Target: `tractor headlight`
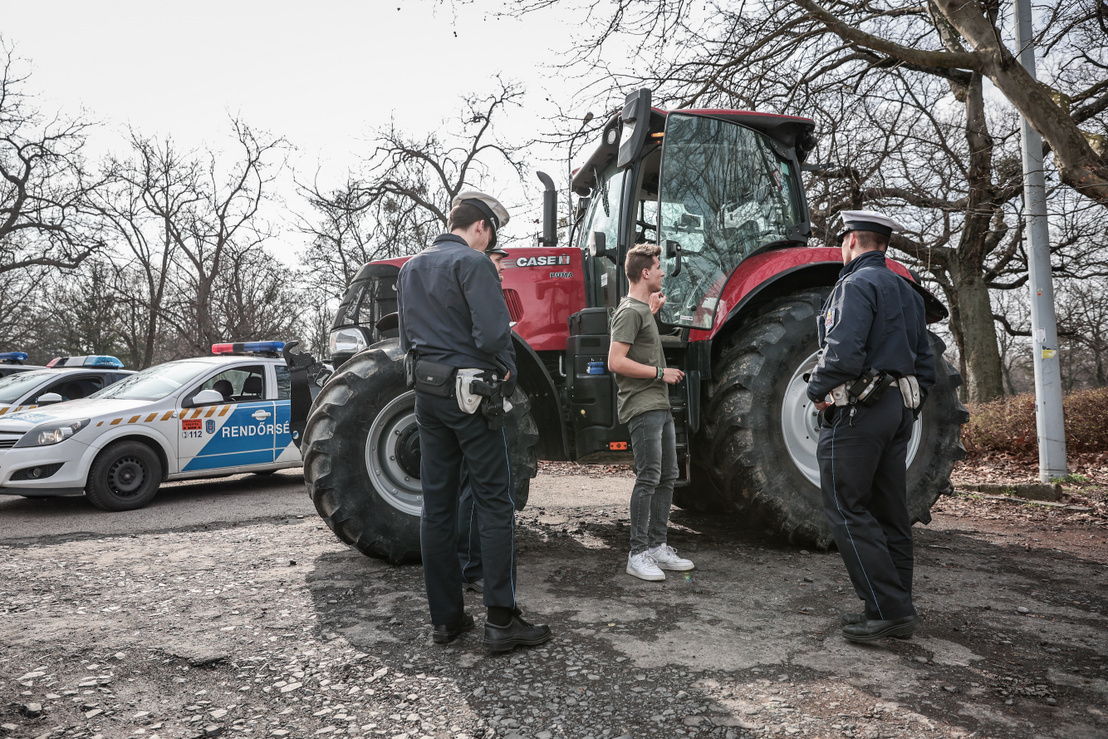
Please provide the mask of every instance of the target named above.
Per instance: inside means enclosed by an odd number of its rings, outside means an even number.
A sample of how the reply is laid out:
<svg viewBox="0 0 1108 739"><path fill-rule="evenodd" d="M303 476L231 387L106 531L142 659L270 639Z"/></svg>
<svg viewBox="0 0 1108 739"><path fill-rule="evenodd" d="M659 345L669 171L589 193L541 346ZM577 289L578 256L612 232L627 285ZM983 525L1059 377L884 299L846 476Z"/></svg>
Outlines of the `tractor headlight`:
<svg viewBox="0 0 1108 739"><path fill-rule="evenodd" d="M353 355L367 348L368 344L362 331L358 328L344 328L332 331L329 336L329 347L331 355Z"/></svg>
<svg viewBox="0 0 1108 739"><path fill-rule="evenodd" d="M71 437L89 424L89 418L77 421L62 423L52 423L42 425L31 430L16 442L14 448L25 447L47 446L60 443Z"/></svg>

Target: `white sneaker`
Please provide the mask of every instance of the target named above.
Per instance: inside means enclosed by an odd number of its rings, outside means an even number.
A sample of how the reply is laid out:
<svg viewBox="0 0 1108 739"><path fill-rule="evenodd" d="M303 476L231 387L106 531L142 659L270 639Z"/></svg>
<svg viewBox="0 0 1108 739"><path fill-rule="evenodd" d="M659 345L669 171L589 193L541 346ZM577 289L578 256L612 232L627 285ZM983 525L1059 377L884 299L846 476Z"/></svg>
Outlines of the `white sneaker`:
<svg viewBox="0 0 1108 739"><path fill-rule="evenodd" d="M648 553L644 552L637 554L629 554L626 570L627 573L643 580L652 581L661 581L665 580L665 575Z"/></svg>
<svg viewBox="0 0 1108 739"><path fill-rule="evenodd" d="M685 559L679 556L674 549L667 544L663 544L646 552L660 570L681 571L686 571L694 569L695 565L691 560Z"/></svg>

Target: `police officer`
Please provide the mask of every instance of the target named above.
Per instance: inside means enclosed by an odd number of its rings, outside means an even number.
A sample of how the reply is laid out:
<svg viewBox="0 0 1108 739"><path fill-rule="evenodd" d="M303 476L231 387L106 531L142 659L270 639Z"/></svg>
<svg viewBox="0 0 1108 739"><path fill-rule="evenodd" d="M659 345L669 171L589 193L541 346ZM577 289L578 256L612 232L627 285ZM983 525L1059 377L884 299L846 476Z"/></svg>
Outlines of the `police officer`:
<svg viewBox="0 0 1108 739"><path fill-rule="evenodd" d="M457 369L478 369L486 383L503 382L504 395L510 395L516 376L508 313L492 261L481 252L496 245L497 229L508 222L508 213L494 197L475 191L464 192L454 199L447 226L449 231L401 267L397 284L401 349L414 354L415 412L420 433L422 490L421 547L434 643L447 644L474 627L473 617L464 612L462 577L457 550L457 518L461 470L464 462L472 486L483 555L484 600L487 610L484 645L495 652L544 642L552 636L549 627L525 622L516 603L514 572L514 504L511 494L507 440L502 427L494 430L481 412L468 413L461 408L455 391Z"/></svg>
<svg viewBox="0 0 1108 739"><path fill-rule="evenodd" d="M458 539L458 555L466 588L478 592L483 592L483 580L479 529L472 489L467 473L463 469L461 490L459 498ZM494 245L484 250L496 268L499 280L503 283L503 259L509 255L506 250Z"/></svg>
<svg viewBox="0 0 1108 739"><path fill-rule="evenodd" d="M927 336L923 299L909 281L888 269L885 253L892 232L905 230L897 221L874 211L843 211L840 238L844 267L820 314L818 330L820 348L817 366L811 375L807 391L822 417L817 451L824 508L837 545L864 611L842 615L843 636L850 641L867 642L889 637L910 638L920 622L912 602L913 555L911 525L906 498L906 452L915 419L935 378L934 360Z"/></svg>

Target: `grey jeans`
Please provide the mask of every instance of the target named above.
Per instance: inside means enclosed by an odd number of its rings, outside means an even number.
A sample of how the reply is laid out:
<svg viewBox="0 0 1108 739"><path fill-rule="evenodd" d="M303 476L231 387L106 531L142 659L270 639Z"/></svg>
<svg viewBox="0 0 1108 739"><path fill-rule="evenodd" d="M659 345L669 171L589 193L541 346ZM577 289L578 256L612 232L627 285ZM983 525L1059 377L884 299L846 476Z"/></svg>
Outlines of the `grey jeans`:
<svg viewBox="0 0 1108 739"><path fill-rule="evenodd" d="M634 416L628 423L635 460L637 475L630 502L630 532L631 554L637 554L666 543L668 522L672 501L674 484L678 474L674 421L670 410L653 410Z"/></svg>

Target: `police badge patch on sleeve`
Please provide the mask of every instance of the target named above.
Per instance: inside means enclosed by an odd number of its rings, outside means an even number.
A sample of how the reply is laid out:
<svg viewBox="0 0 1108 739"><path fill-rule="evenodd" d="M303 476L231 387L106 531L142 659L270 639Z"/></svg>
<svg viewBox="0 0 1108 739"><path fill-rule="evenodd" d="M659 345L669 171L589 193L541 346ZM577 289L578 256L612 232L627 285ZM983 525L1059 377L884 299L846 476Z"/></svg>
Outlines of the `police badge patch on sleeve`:
<svg viewBox="0 0 1108 739"><path fill-rule="evenodd" d="M829 332L832 328L835 322L836 318L836 310L833 308L829 308L825 315L825 331Z"/></svg>

